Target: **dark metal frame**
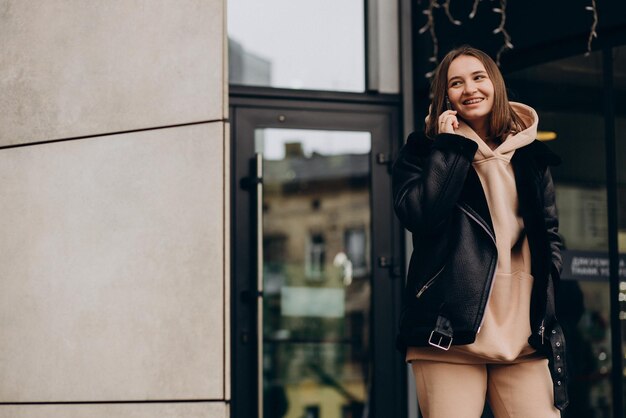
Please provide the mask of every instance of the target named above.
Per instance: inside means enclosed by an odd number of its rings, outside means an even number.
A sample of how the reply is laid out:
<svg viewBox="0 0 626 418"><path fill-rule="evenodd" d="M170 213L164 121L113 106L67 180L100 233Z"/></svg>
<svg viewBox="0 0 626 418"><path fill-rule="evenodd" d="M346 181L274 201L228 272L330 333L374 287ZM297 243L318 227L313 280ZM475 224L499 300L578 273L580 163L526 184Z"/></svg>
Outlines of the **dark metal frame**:
<svg viewBox="0 0 626 418"><path fill-rule="evenodd" d="M231 210L233 215L231 249L231 313L232 415L240 417L258 417L257 402L258 384L257 380L256 301L255 271L256 261L255 242L254 193L244 190L254 172L249 160L254 156L253 129L267 127L307 129L359 130L372 132L371 166L372 252L372 292L371 347L373 355L369 411L372 417L406 416L406 370L403 360L394 348L395 326L398 320L403 280L394 276L402 276L403 264L403 236L401 227L393 214L391 197L390 164L400 144L400 96L390 95L327 92L232 86L230 91L231 149ZM380 256L392 261L390 266L377 264Z"/></svg>
<svg viewBox="0 0 626 418"><path fill-rule="evenodd" d="M605 137L606 181L608 216L609 271L611 330L612 360L611 376L612 386L613 417L618 418L624 417L623 362L623 337L621 333L620 307L619 294L620 293L618 233L617 162L615 126L615 107L613 85L613 49L609 47L603 49L603 81L605 121Z"/></svg>

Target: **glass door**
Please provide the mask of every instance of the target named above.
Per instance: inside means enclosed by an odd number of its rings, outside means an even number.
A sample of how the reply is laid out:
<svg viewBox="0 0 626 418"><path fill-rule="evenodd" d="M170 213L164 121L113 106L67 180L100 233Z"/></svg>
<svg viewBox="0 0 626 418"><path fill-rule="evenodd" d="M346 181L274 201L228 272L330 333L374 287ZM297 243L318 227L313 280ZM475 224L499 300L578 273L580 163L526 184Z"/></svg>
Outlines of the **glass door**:
<svg viewBox="0 0 626 418"><path fill-rule="evenodd" d="M371 246L371 228L369 168L371 136L369 132L349 132L263 128L255 131L256 150L263 158L262 238L263 260L263 341L262 348L264 417L308 418L362 416L370 374L370 352L369 337L371 285L370 281L371 261L368 251Z"/></svg>
<svg viewBox="0 0 626 418"><path fill-rule="evenodd" d="M236 237L244 238L234 246L235 292L242 296L236 308L233 405L237 416L262 416L266 418L340 418L374 416L376 397L387 410L387 417L398 395L388 389L402 385L402 363L393 348L397 299L394 289L402 283L395 279L400 260L394 259L393 225L388 167L391 151L391 121L388 114L339 114L320 111L241 110L236 111L235 171L239 177L239 190L234 198ZM240 246L247 236L250 252Z"/></svg>

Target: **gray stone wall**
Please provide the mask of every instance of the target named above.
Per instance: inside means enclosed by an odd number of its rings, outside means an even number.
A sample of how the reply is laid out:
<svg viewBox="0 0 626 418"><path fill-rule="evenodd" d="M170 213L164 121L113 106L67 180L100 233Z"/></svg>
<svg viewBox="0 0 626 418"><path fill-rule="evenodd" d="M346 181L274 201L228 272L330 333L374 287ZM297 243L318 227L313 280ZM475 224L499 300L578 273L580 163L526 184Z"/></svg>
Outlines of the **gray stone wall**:
<svg viewBox="0 0 626 418"><path fill-rule="evenodd" d="M228 249L228 147L225 0L0 0L0 331L0 404L0 418L115 417L227 417L229 396Z"/></svg>

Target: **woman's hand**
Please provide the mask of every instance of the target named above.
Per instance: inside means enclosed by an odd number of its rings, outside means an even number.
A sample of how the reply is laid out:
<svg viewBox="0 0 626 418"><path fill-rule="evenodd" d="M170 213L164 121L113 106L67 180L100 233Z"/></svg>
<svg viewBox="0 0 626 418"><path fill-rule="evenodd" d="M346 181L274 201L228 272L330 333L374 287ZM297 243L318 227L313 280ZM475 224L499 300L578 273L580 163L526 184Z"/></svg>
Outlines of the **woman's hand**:
<svg viewBox="0 0 626 418"><path fill-rule="evenodd" d="M456 118L457 111L453 110L446 110L439 116L438 123L438 133L447 133L454 134L456 129L458 129L459 123L457 117Z"/></svg>

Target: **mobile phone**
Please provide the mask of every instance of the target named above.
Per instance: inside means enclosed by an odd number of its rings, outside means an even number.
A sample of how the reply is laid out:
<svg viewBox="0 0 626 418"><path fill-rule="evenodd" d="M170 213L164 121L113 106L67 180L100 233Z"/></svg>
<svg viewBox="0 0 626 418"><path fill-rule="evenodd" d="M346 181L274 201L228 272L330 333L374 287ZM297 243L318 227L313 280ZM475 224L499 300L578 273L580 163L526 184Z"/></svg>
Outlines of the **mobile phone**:
<svg viewBox="0 0 626 418"><path fill-rule="evenodd" d="M451 103L448 97L447 96L445 100L446 104L446 109L449 110L453 110Z"/></svg>

